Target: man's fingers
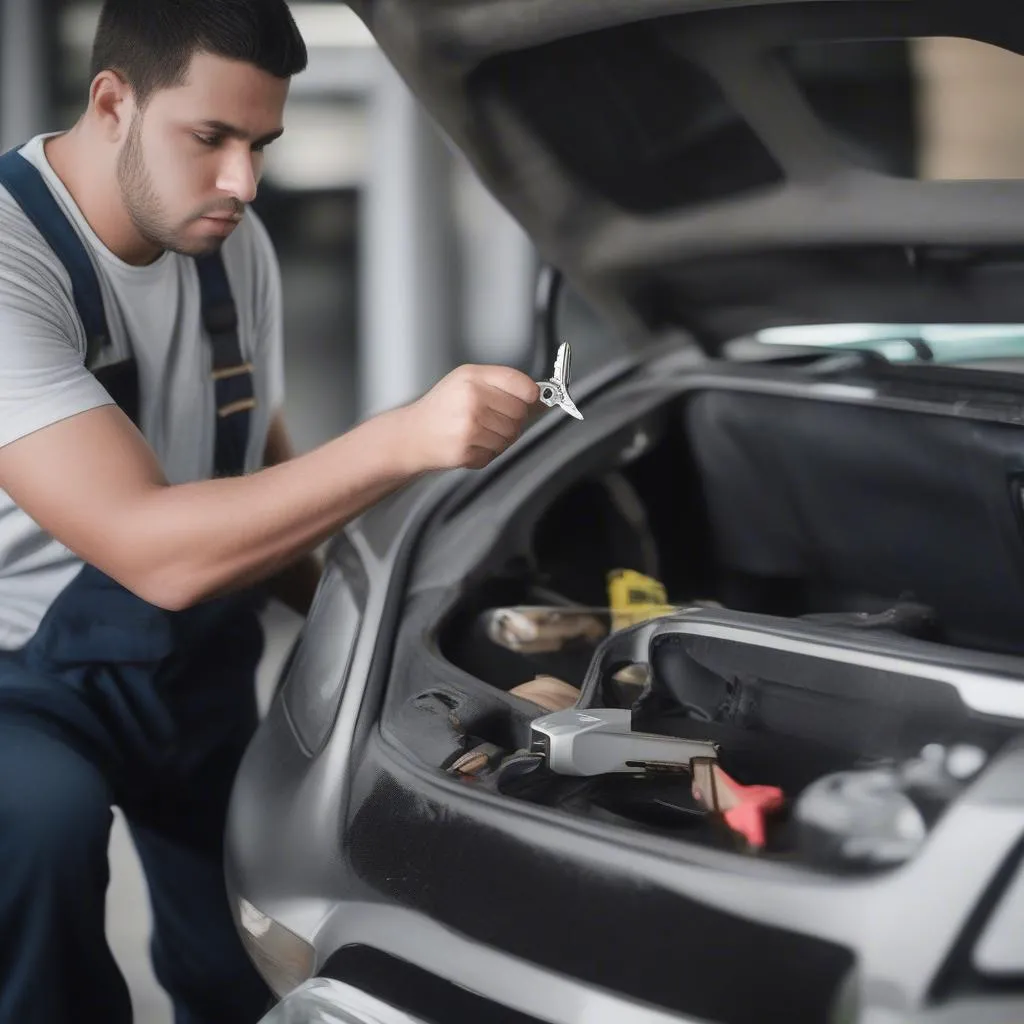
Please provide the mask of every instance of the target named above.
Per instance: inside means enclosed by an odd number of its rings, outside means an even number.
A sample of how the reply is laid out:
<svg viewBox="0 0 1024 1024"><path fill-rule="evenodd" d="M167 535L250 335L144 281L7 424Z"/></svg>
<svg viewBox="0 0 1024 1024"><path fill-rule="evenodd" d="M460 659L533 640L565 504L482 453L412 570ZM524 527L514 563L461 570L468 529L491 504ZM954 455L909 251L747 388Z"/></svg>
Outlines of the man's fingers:
<svg viewBox="0 0 1024 1024"><path fill-rule="evenodd" d="M466 468L481 469L487 466L495 457L495 453L486 448L478 446L474 446L469 449L470 453L465 463Z"/></svg>
<svg viewBox="0 0 1024 1024"><path fill-rule="evenodd" d="M511 442L511 438L500 432L483 425L479 425L475 433L473 441L473 447L483 447L496 454L503 452Z"/></svg>
<svg viewBox="0 0 1024 1024"><path fill-rule="evenodd" d="M499 434L510 441L517 437L521 429L521 421L505 415L496 409L491 408L483 411L479 421L486 428Z"/></svg>
<svg viewBox="0 0 1024 1024"><path fill-rule="evenodd" d="M525 422L529 412L529 406L517 398L499 390L488 386L484 394L486 405L486 409L501 417L514 425L520 425Z"/></svg>
<svg viewBox="0 0 1024 1024"><path fill-rule="evenodd" d="M494 365L477 366L477 379L529 405L536 403L539 399L539 387L530 377L520 371L510 367Z"/></svg>

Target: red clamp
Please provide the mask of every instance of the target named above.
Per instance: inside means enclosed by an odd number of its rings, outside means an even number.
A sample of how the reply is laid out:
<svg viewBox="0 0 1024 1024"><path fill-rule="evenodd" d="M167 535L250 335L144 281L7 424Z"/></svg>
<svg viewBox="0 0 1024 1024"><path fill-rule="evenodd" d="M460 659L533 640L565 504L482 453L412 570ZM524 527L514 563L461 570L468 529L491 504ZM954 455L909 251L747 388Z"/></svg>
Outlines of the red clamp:
<svg viewBox="0 0 1024 1024"><path fill-rule="evenodd" d="M765 818L768 814L781 808L785 799L783 791L777 787L762 785L742 785L730 777L713 758L695 758L692 762L692 795L710 811L721 815L730 828L744 837L750 845L761 848L766 844Z"/></svg>

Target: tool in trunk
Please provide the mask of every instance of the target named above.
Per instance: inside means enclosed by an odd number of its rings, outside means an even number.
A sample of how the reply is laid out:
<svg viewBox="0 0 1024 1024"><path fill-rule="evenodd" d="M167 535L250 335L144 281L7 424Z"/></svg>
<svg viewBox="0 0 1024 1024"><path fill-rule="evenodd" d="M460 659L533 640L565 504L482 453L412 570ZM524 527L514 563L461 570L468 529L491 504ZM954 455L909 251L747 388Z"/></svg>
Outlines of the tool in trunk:
<svg viewBox="0 0 1024 1024"><path fill-rule="evenodd" d="M532 752L543 754L551 771L557 774L576 776L591 776L613 773L689 772L693 758L717 758L717 745L709 741L685 739L632 731L632 712L627 709L590 709L583 711L570 709L539 718L532 723Z"/></svg>

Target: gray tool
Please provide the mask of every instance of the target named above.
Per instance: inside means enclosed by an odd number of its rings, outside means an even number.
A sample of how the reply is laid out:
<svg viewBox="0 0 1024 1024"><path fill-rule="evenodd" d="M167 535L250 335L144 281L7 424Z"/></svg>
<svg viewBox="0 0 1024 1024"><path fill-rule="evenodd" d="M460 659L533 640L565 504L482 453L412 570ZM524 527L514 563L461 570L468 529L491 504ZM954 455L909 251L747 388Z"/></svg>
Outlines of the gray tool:
<svg viewBox="0 0 1024 1024"><path fill-rule="evenodd" d="M568 709L532 721L532 752L543 754L551 771L560 775L591 776L612 773L675 772L689 771L692 758L717 758L717 745L708 741L682 739L632 731L632 712L627 709L594 709L583 711Z"/></svg>
<svg viewBox="0 0 1024 1024"><path fill-rule="evenodd" d="M556 357L553 375L547 382L536 381L540 390L540 402L549 407L558 407L578 420L582 420L583 416L578 410L569 395L568 388L571 354L569 344L565 342L559 346Z"/></svg>

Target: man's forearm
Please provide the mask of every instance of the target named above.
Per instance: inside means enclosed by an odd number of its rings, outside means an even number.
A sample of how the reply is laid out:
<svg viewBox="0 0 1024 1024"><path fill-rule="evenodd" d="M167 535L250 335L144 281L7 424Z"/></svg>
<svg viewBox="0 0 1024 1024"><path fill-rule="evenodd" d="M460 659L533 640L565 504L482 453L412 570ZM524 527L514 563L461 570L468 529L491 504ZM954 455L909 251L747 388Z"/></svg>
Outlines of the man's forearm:
<svg viewBox="0 0 1024 1024"><path fill-rule="evenodd" d="M337 531L339 527L423 471L483 467L515 441L540 388L527 375L506 367L458 366L418 400L368 421L312 452L245 477L169 485L154 451L120 409L105 404L47 425L0 447L0 486L40 527L79 556L151 603L175 609L273 576Z"/></svg>
<svg viewBox="0 0 1024 1024"><path fill-rule="evenodd" d="M400 411L380 415L310 453L247 476L154 488L124 522L126 546L146 559L145 579L137 589L151 602L176 608L268 578L317 546L345 523L414 477L417 470L400 457L405 443Z"/></svg>

